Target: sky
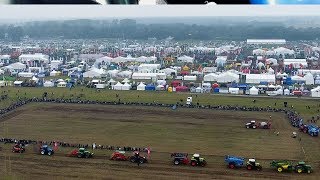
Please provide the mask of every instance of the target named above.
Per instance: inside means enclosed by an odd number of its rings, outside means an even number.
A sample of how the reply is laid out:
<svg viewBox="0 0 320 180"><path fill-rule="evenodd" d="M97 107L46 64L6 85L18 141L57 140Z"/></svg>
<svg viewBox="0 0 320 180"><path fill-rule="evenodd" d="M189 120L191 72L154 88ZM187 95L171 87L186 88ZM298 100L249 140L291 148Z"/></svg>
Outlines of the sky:
<svg viewBox="0 0 320 180"><path fill-rule="evenodd" d="M136 5L126 6L111 5L103 6L96 5L90 6L80 6L66 5L64 6L60 5L52 6L54 5L46 6L45 5L35 6L1 5L0 8L0 20L16 19L17 20L35 20L58 19L80 19L82 18L93 19L111 17L134 17L138 18L143 17L183 17L190 16L188 17L207 16L320 16L320 6L313 6L305 5L299 6L293 5L267 6L255 5L229 6L231 5L223 6L209 5L187 6L170 6L166 5L150 6L134 6Z"/></svg>

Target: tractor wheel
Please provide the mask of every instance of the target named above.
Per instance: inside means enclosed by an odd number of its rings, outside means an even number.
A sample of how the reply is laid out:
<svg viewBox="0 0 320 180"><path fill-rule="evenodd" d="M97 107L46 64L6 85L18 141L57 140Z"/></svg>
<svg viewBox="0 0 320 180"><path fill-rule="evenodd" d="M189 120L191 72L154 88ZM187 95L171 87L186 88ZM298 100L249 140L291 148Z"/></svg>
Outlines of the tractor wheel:
<svg viewBox="0 0 320 180"><path fill-rule="evenodd" d="M256 126L253 126L253 129L256 129Z"/></svg>
<svg viewBox="0 0 320 180"><path fill-rule="evenodd" d="M133 157L131 157L130 160L133 164L135 162L135 158Z"/></svg>
<svg viewBox="0 0 320 180"><path fill-rule="evenodd" d="M174 163L174 165L179 165L179 161L177 160L175 160Z"/></svg>
<svg viewBox="0 0 320 180"><path fill-rule="evenodd" d="M41 155L44 155L46 153L43 151L41 151Z"/></svg>
<svg viewBox="0 0 320 180"><path fill-rule="evenodd" d="M205 167L206 165L206 161L203 161L201 164L202 167Z"/></svg>
<svg viewBox="0 0 320 180"><path fill-rule="evenodd" d="M249 126L246 126L247 129L249 129Z"/></svg>
<svg viewBox="0 0 320 180"><path fill-rule="evenodd" d="M283 168L282 167L278 167L277 170L278 172L282 172L283 170Z"/></svg>
<svg viewBox="0 0 320 180"><path fill-rule="evenodd" d="M311 172L310 168L309 170L308 168L307 173L310 174Z"/></svg>
<svg viewBox="0 0 320 180"><path fill-rule="evenodd" d="M50 156L52 155L52 152L50 151L49 150L47 154Z"/></svg>
<svg viewBox="0 0 320 180"><path fill-rule="evenodd" d="M81 154L78 154L77 157L80 158L82 157Z"/></svg>
<svg viewBox="0 0 320 180"><path fill-rule="evenodd" d="M302 173L303 171L300 167L298 170L297 168L297 173Z"/></svg>
<svg viewBox="0 0 320 180"><path fill-rule="evenodd" d="M263 169L261 168L263 167L259 166L255 168L258 170L256 171L261 171Z"/></svg>
<svg viewBox="0 0 320 180"><path fill-rule="evenodd" d="M232 169L236 168L235 167L235 164L231 163L230 165L229 163L229 168Z"/></svg>
<svg viewBox="0 0 320 180"><path fill-rule="evenodd" d="M247 165L247 170L252 170L252 166L251 165Z"/></svg>
<svg viewBox="0 0 320 180"><path fill-rule="evenodd" d="M196 162L194 161L192 161L191 164L191 166L196 166Z"/></svg>
<svg viewBox="0 0 320 180"><path fill-rule="evenodd" d="M140 164L146 163L145 162L143 158L140 158L139 162L140 160Z"/></svg>

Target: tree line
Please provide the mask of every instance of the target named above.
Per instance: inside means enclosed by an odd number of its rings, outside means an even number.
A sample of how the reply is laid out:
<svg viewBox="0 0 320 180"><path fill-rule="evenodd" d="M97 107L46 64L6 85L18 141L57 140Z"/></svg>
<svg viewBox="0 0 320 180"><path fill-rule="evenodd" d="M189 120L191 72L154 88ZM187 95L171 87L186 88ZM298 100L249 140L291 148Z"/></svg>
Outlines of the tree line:
<svg viewBox="0 0 320 180"><path fill-rule="evenodd" d="M31 38L40 39L55 38L60 37L66 39L84 39L107 38L142 39L154 38L163 39L169 36L171 36L178 40L192 39L197 40L245 40L251 38L263 38L268 39L283 38L289 40L313 40L320 37L320 27L308 28L303 28L287 27L280 24L273 24L263 25L250 22L239 24L226 24L228 23L202 25L178 23L146 24L137 23L135 20L126 19L122 20L115 20L111 21L107 20L84 20L52 21L46 21L30 22L19 25L12 25L8 24L4 25L0 25L0 39L4 39L6 38L15 41L19 41L23 37L27 35Z"/></svg>

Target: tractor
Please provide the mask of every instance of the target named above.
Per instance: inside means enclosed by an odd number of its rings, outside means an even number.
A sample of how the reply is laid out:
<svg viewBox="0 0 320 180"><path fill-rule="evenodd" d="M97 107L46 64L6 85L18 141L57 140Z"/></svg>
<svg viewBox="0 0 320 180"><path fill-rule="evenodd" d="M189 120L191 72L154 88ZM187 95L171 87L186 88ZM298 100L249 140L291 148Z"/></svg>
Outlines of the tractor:
<svg viewBox="0 0 320 180"><path fill-rule="evenodd" d="M111 156L110 160L123 161L127 161L128 159L127 155L126 157L125 155L125 151L115 151Z"/></svg>
<svg viewBox="0 0 320 180"><path fill-rule="evenodd" d="M318 136L319 134L320 128L317 126L313 124L309 124L307 127L308 133L310 136Z"/></svg>
<svg viewBox="0 0 320 180"><path fill-rule="evenodd" d="M140 156L140 152L136 151L133 153L133 156L129 157L130 162L134 163L143 164L148 162L147 158L144 156Z"/></svg>
<svg viewBox="0 0 320 180"><path fill-rule="evenodd" d="M251 121L247 123L246 122L245 127L249 129L249 128L254 129L255 129L259 126L256 124L256 121Z"/></svg>
<svg viewBox="0 0 320 180"><path fill-rule="evenodd" d="M289 171L290 173L293 169L293 167L291 163L287 161L283 160L281 161L277 161L274 160L270 163L271 167L272 167L276 168L278 172Z"/></svg>
<svg viewBox="0 0 320 180"><path fill-rule="evenodd" d="M251 159L249 159L246 164L247 171L248 170L258 170L258 171L262 170L262 167L259 162L258 164L254 158Z"/></svg>
<svg viewBox="0 0 320 180"><path fill-rule="evenodd" d="M46 155L50 156L54 154L54 152L52 148L51 148L47 145L42 145L40 148L40 154L42 155Z"/></svg>
<svg viewBox="0 0 320 180"><path fill-rule="evenodd" d="M307 125L305 124L301 124L299 128L300 131L306 133L307 133L311 136L318 136L319 134L320 129L317 125L311 124Z"/></svg>
<svg viewBox="0 0 320 180"><path fill-rule="evenodd" d="M271 127L271 123L269 122L260 122L259 124L259 128L264 129L270 129Z"/></svg>
<svg viewBox="0 0 320 180"><path fill-rule="evenodd" d="M190 162L191 166L202 166L202 167L206 166L207 163L205 159L201 157L200 158L200 154L193 154L193 156L191 158Z"/></svg>
<svg viewBox="0 0 320 180"><path fill-rule="evenodd" d="M295 172L300 173L307 173L309 174L313 171L311 166L310 165L306 165L304 161L299 161L301 162L298 162L297 166L296 164L294 168Z"/></svg>
<svg viewBox="0 0 320 180"><path fill-rule="evenodd" d="M81 158L92 158L94 154L95 153L93 153L89 151L84 148L79 148L78 150L76 149L72 151L69 155L69 156Z"/></svg>
<svg viewBox="0 0 320 180"><path fill-rule="evenodd" d="M240 157L232 156L229 155L225 156L225 161L230 169L233 169L241 167L244 165L244 158Z"/></svg>
<svg viewBox="0 0 320 180"><path fill-rule="evenodd" d="M188 154L186 153L172 153L171 156L171 158L175 158L173 160L174 165L176 165L185 164L183 165L189 164Z"/></svg>
<svg viewBox="0 0 320 180"><path fill-rule="evenodd" d="M259 128L264 129L270 129L271 127L271 123L269 122L259 122L259 123L253 120L254 121L251 121L245 124L245 126L247 129L252 128L250 129L255 129Z"/></svg>
<svg viewBox="0 0 320 180"><path fill-rule="evenodd" d="M20 144L15 144L12 149L12 152L17 153L21 153L25 152L25 148L24 145Z"/></svg>

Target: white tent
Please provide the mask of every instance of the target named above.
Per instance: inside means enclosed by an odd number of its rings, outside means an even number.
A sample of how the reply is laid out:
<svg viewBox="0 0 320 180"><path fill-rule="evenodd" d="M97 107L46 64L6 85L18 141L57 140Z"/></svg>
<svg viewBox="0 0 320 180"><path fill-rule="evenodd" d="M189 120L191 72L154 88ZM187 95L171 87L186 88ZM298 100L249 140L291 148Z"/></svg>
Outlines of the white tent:
<svg viewBox="0 0 320 180"><path fill-rule="evenodd" d="M258 95L259 90L254 86L253 87L249 89L249 94L252 95Z"/></svg>
<svg viewBox="0 0 320 180"><path fill-rule="evenodd" d="M246 74L246 83L253 84L259 84L261 82L275 83L275 75L273 74Z"/></svg>
<svg viewBox="0 0 320 180"><path fill-rule="evenodd" d="M43 85L45 87L54 87L54 83L50 81L45 81Z"/></svg>
<svg viewBox="0 0 320 180"><path fill-rule="evenodd" d="M279 48L274 49L275 54L279 56L280 55L293 55L295 53L294 50L291 50L283 47L279 47Z"/></svg>
<svg viewBox="0 0 320 180"><path fill-rule="evenodd" d="M137 87L137 90L142 91L144 91L146 86L145 84L141 82Z"/></svg>
<svg viewBox="0 0 320 180"><path fill-rule="evenodd" d="M284 95L290 95L290 90L289 89L285 89L284 91Z"/></svg>
<svg viewBox="0 0 320 180"><path fill-rule="evenodd" d="M116 84L116 81L112 79L110 79L107 83L108 85L112 85L111 86Z"/></svg>
<svg viewBox="0 0 320 180"><path fill-rule="evenodd" d="M207 82L217 81L217 79L218 75L214 73L210 73L210 74L205 75L203 78L204 81Z"/></svg>
<svg viewBox="0 0 320 180"><path fill-rule="evenodd" d="M239 76L236 74L232 73L228 71L229 72L226 72L219 74L217 78L217 82L222 83L235 82L239 82Z"/></svg>
<svg viewBox="0 0 320 180"><path fill-rule="evenodd" d="M159 84L156 88L156 90L160 91L161 90L165 90L165 87L164 86Z"/></svg>
<svg viewBox="0 0 320 180"><path fill-rule="evenodd" d="M195 90L196 93L202 93L203 91L201 87L197 87Z"/></svg>
<svg viewBox="0 0 320 180"><path fill-rule="evenodd" d="M167 84L165 80L157 80L157 84L160 85L166 86L165 85Z"/></svg>
<svg viewBox="0 0 320 180"><path fill-rule="evenodd" d="M37 84L39 80L39 79L34 76L33 76L31 80L36 82Z"/></svg>
<svg viewBox="0 0 320 180"><path fill-rule="evenodd" d="M196 81L197 80L197 76L185 76L184 75L183 80L188 81Z"/></svg>
<svg viewBox="0 0 320 180"><path fill-rule="evenodd" d="M152 79L157 77L157 74L155 73L142 73L134 72L132 76L132 79Z"/></svg>
<svg viewBox="0 0 320 180"><path fill-rule="evenodd" d="M54 70L50 72L50 76L58 76L59 74L59 72Z"/></svg>
<svg viewBox="0 0 320 180"><path fill-rule="evenodd" d="M122 89L120 90L130 90L131 86L130 84L126 83L122 86Z"/></svg>
<svg viewBox="0 0 320 180"><path fill-rule="evenodd" d="M183 55L185 56L178 57L177 60L178 62L183 63L193 63L194 59L194 58L189 56Z"/></svg>
<svg viewBox="0 0 320 180"><path fill-rule="evenodd" d="M84 72L83 75L84 78L92 78L97 77L97 78L101 77L101 74L95 71L86 71L88 72Z"/></svg>
<svg viewBox="0 0 320 180"><path fill-rule="evenodd" d="M317 87L311 90L311 97L320 97L320 86Z"/></svg>
<svg viewBox="0 0 320 180"><path fill-rule="evenodd" d="M294 81L306 81L304 77L297 76L293 76L290 78Z"/></svg>
<svg viewBox="0 0 320 180"><path fill-rule="evenodd" d="M239 94L239 88L229 88L229 93L232 94Z"/></svg>
<svg viewBox="0 0 320 180"><path fill-rule="evenodd" d="M120 77L127 78L131 78L132 74L132 72L130 71L122 71L118 73L117 76Z"/></svg>
<svg viewBox="0 0 320 180"><path fill-rule="evenodd" d="M314 85L315 83L313 75L311 73L307 73L304 77L304 78L306 82L305 84L308 85Z"/></svg>
<svg viewBox="0 0 320 180"><path fill-rule="evenodd" d="M119 71L120 70L111 70L107 71L107 74L111 77L116 77L118 75Z"/></svg>
<svg viewBox="0 0 320 180"><path fill-rule="evenodd" d="M122 90L122 86L123 86L119 81L117 84L113 86L113 89L116 90Z"/></svg>
<svg viewBox="0 0 320 180"><path fill-rule="evenodd" d="M6 66L6 68L11 69L18 70L22 70L26 69L26 64L20 63L21 62L18 62L11 64L8 66Z"/></svg>
<svg viewBox="0 0 320 180"><path fill-rule="evenodd" d="M161 72L163 72L168 76L169 76L174 73L176 75L177 74L177 70L176 70L169 68L164 68L166 69L162 69Z"/></svg>
<svg viewBox="0 0 320 180"><path fill-rule="evenodd" d="M227 60L227 56L217 56L217 59L215 61L216 64L221 66L225 66L223 65L225 64Z"/></svg>

